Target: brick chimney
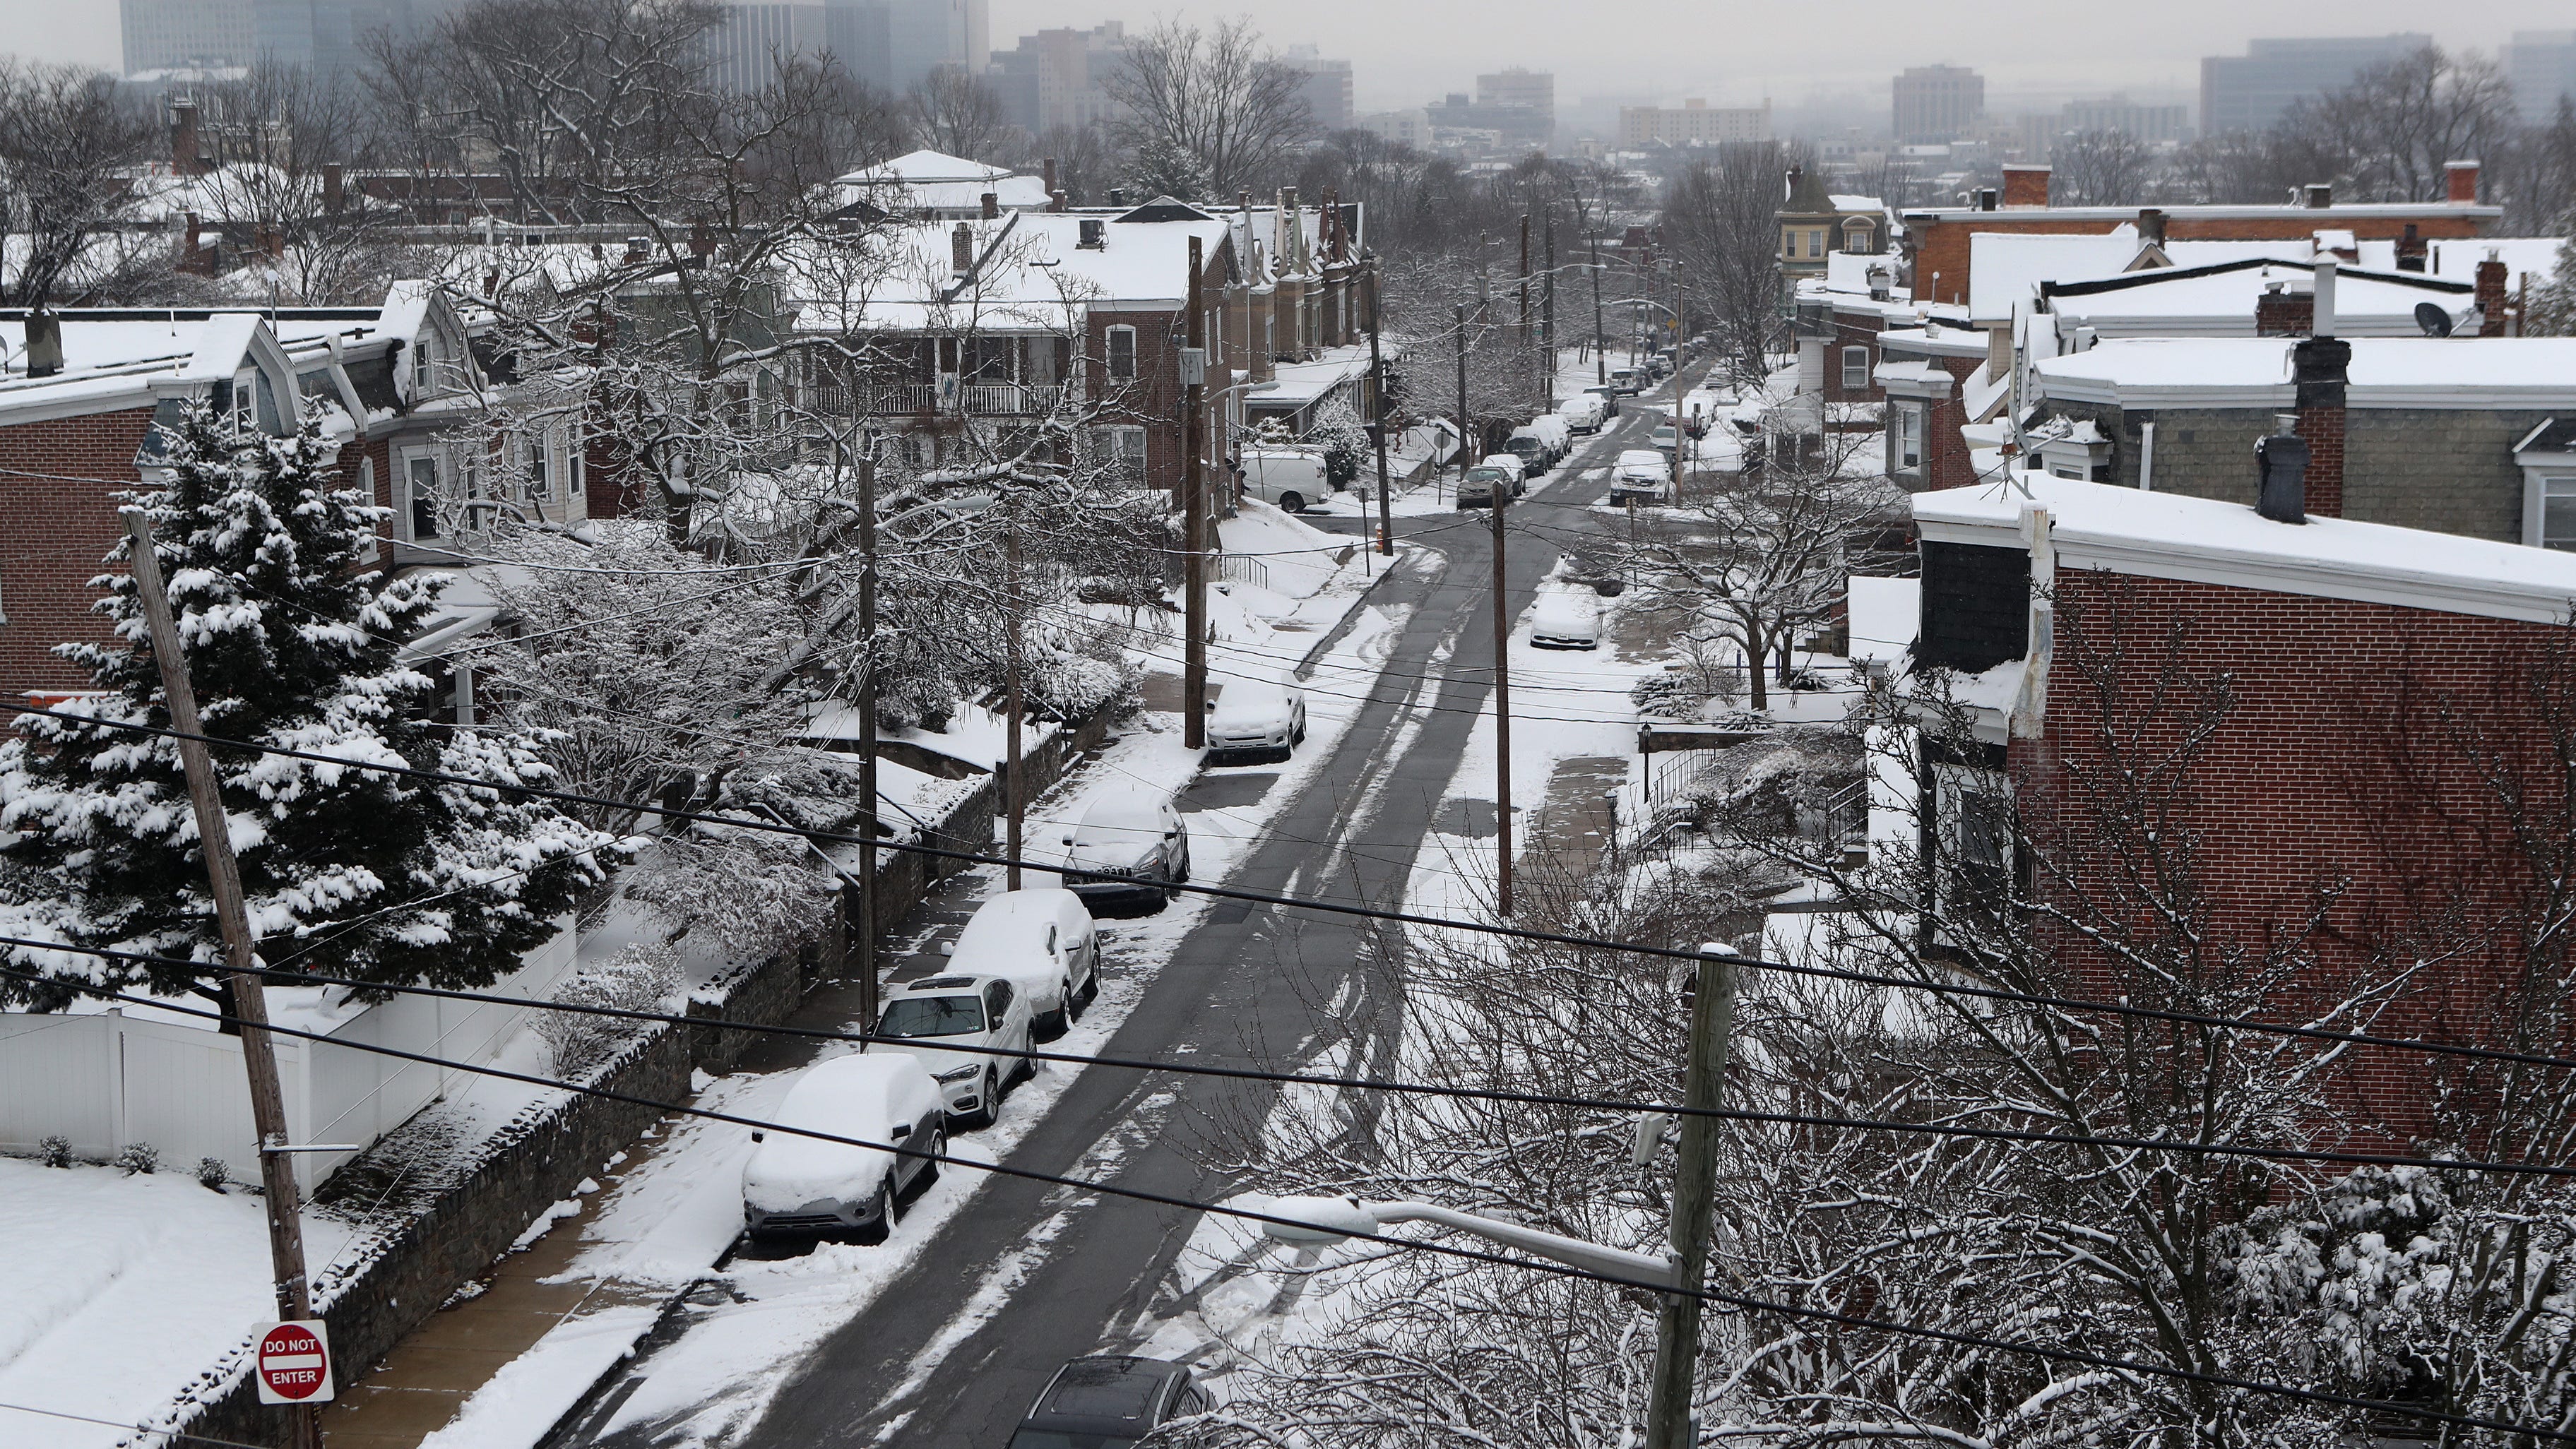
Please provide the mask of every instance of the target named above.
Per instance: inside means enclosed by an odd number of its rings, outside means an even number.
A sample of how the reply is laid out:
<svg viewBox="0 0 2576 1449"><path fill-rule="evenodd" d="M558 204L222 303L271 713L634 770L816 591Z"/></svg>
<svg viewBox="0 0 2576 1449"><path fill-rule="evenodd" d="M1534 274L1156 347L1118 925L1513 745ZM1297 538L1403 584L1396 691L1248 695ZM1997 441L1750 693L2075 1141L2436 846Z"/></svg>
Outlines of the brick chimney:
<svg viewBox="0 0 2576 1449"><path fill-rule="evenodd" d="M2402 236L2395 243L2396 266L2399 271L2421 273L2427 270L2428 245L2421 235L2418 224L2410 222L2405 224Z"/></svg>
<svg viewBox="0 0 2576 1449"><path fill-rule="evenodd" d="M2285 281L2268 284L2257 300L2255 312L2257 337L2306 337L2314 332L2314 291L2293 291Z"/></svg>
<svg viewBox="0 0 2576 1449"><path fill-rule="evenodd" d="M2481 316L2478 335L2482 337L2502 337L2506 331L2507 268L2496 249L2490 248L2486 257L2478 264L2475 275L2475 297Z"/></svg>
<svg viewBox="0 0 2576 1449"><path fill-rule="evenodd" d="M322 169L323 200L326 213L336 216L342 209L345 198L345 171L341 163L325 163Z"/></svg>
<svg viewBox="0 0 2576 1449"><path fill-rule="evenodd" d="M1060 213L1064 210L1064 195L1058 186L1058 160L1049 156L1043 160L1042 167L1043 188L1049 198L1049 212Z"/></svg>
<svg viewBox="0 0 2576 1449"><path fill-rule="evenodd" d="M979 213L984 220L993 220L999 217L998 193L990 191L982 192L979 198Z"/></svg>
<svg viewBox="0 0 2576 1449"><path fill-rule="evenodd" d="M2049 165L2007 164L2002 169L2004 183L2002 205L2008 209L2045 207L2049 205L2052 169Z"/></svg>
<svg viewBox="0 0 2576 1449"><path fill-rule="evenodd" d="M2313 337L2294 344L2293 357L2297 410L2296 435L2308 445L2304 472L2306 514L2341 518L2344 499L2344 474L2346 394L2351 344L2331 337Z"/></svg>
<svg viewBox="0 0 2576 1449"><path fill-rule="evenodd" d="M1980 365L1981 359L1946 357L1932 358L1933 364L1950 376L1950 386L1941 398L1925 409L1924 478L1927 491L1971 487L1978 482L1970 448L1962 430L1969 423L1964 396L1966 381Z"/></svg>
<svg viewBox="0 0 2576 1449"><path fill-rule="evenodd" d="M2456 160L2445 163L2446 202L2456 205L2474 205L2477 201L2481 166L2477 160Z"/></svg>
<svg viewBox="0 0 2576 1449"><path fill-rule="evenodd" d="M972 227L963 220L955 224L952 233L952 272L961 279L973 271L975 238Z"/></svg>
<svg viewBox="0 0 2576 1449"><path fill-rule="evenodd" d="M182 177L198 174L200 170L199 125L198 107L193 99L181 98L170 102L171 164L175 175Z"/></svg>
<svg viewBox="0 0 2576 1449"><path fill-rule="evenodd" d="M2155 208L2143 208L2138 214L2136 225L2142 246L2152 246L2160 249L2166 245L2168 215L2165 211Z"/></svg>
<svg viewBox="0 0 2576 1449"><path fill-rule="evenodd" d="M703 220L693 225L690 237L689 246L694 266L705 267L717 248L710 229Z"/></svg>

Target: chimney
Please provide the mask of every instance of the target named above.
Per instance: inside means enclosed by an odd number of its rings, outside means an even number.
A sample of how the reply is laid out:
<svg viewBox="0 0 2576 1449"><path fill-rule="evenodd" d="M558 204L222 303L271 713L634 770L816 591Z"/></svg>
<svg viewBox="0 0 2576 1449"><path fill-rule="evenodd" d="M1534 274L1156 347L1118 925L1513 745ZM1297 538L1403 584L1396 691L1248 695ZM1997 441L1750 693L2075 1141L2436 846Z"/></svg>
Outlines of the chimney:
<svg viewBox="0 0 2576 1449"><path fill-rule="evenodd" d="M1793 164L1786 169L1785 182L1785 198L1794 198L1803 176L1803 167Z"/></svg>
<svg viewBox="0 0 2576 1449"><path fill-rule="evenodd" d="M2255 312L2256 336L2261 337L2305 337L2313 334L2315 313L2313 292L2291 290L2287 282L2274 282L2258 297Z"/></svg>
<svg viewBox="0 0 2576 1449"><path fill-rule="evenodd" d="M345 171L341 163L327 163L322 167L323 199L326 213L336 216L342 209L345 197Z"/></svg>
<svg viewBox="0 0 2576 1449"><path fill-rule="evenodd" d="M689 244L694 266L704 267L715 252L716 248L710 228L703 220L693 224Z"/></svg>
<svg viewBox="0 0 2576 1449"><path fill-rule="evenodd" d="M2136 225L2142 245L2161 249L2167 243L2167 227L2168 215L2165 211L2155 208L2143 208L2138 214Z"/></svg>
<svg viewBox="0 0 2576 1449"><path fill-rule="evenodd" d="M48 312L30 312L26 320L25 365L28 378L50 377L63 371L63 350L59 315Z"/></svg>
<svg viewBox="0 0 2576 1449"><path fill-rule="evenodd" d="M193 99L181 98L170 102L171 164L175 175L182 177L198 174L200 168L198 108Z"/></svg>
<svg viewBox="0 0 2576 1449"><path fill-rule="evenodd" d="M979 208L981 217L986 220L993 220L999 217L998 193L990 191L982 192L979 198Z"/></svg>
<svg viewBox="0 0 2576 1449"><path fill-rule="evenodd" d="M2002 203L2005 208L2043 208L2049 205L2052 168L2046 165L2008 164L2002 168L2004 182Z"/></svg>
<svg viewBox="0 0 2576 1449"><path fill-rule="evenodd" d="M1975 209L1982 212L1992 212L1999 209L2001 192L1994 188L1982 188L1975 193Z"/></svg>
<svg viewBox="0 0 2576 1449"><path fill-rule="evenodd" d="M1042 160L1042 181L1045 192L1052 198L1059 196L1058 180L1059 178L1057 158L1047 157Z"/></svg>
<svg viewBox="0 0 2576 1449"><path fill-rule="evenodd" d="M2455 205L2473 205L2477 203L2481 165L2477 160L2458 160L2445 163L2446 201Z"/></svg>
<svg viewBox="0 0 2576 1449"><path fill-rule="evenodd" d="M2339 264L2334 259L2321 257L2314 263L2312 290L2313 336L2329 339L2337 334L2336 296Z"/></svg>
<svg viewBox="0 0 2576 1449"><path fill-rule="evenodd" d="M183 219L183 230L180 249L181 257L177 270L182 273L211 276L216 272L216 258L201 247L202 219L196 212L188 212Z"/></svg>
<svg viewBox="0 0 2576 1449"><path fill-rule="evenodd" d="M2309 209L2329 209L2332 205L2332 185L2324 183L2312 183L2303 187L2303 204Z"/></svg>
<svg viewBox="0 0 2576 1449"><path fill-rule="evenodd" d="M2418 224L2410 222L2405 224L2403 234L2395 245L2396 266L2399 271L2421 273L2427 270L2427 245L2420 234Z"/></svg>
<svg viewBox="0 0 2576 1449"><path fill-rule="evenodd" d="M1128 205L1127 194L1125 188L1113 187L1108 189L1106 196L1108 205L1112 207L1124 207Z"/></svg>
<svg viewBox="0 0 2576 1449"><path fill-rule="evenodd" d="M272 258L282 258L285 250L285 240L282 228L274 221L261 221L256 225L257 246L262 253Z"/></svg>
<svg viewBox="0 0 2576 1449"><path fill-rule="evenodd" d="M2475 274L2475 299L2481 315L2478 336L2483 337L2502 337L2506 330L2506 298L2507 266L2501 261L2499 249L2490 248L2485 258L2478 263Z"/></svg>
<svg viewBox="0 0 2576 1449"><path fill-rule="evenodd" d="M2346 392L2351 351L2350 343L2330 337L2314 337L2294 343L2293 358L2297 408L2296 435L2306 445L2302 471L2304 506L2299 512L2332 517L2343 516Z"/></svg>
<svg viewBox="0 0 2576 1449"><path fill-rule="evenodd" d="M955 223L952 233L952 270L954 275L961 278L968 276L973 271L975 243L973 228L965 221Z"/></svg>
<svg viewBox="0 0 2576 1449"><path fill-rule="evenodd" d="M2281 415L2276 418L2276 432L2257 440L2258 484L2257 512L2264 518L2286 524L2303 525L2308 521L2305 508L2306 474L2311 464L2310 447L2295 431L2302 419L2297 415Z"/></svg>

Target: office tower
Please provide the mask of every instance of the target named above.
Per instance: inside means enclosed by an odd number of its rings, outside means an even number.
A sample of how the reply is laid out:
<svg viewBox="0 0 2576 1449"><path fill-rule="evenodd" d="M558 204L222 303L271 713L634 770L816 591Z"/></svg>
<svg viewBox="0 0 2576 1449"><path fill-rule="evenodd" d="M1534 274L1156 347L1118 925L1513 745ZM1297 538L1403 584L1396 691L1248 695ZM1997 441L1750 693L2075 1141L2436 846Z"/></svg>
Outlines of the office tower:
<svg viewBox="0 0 2576 1449"><path fill-rule="evenodd" d="M2433 44L2430 34L2400 33L2374 37L2285 38L2251 40L2243 57L2206 57L2202 63L2200 134L2205 137L2268 129L2295 103L2350 84L2359 70Z"/></svg>
<svg viewBox="0 0 2576 1449"><path fill-rule="evenodd" d="M1112 21L1086 31L1060 27L1022 37L1011 50L995 51L984 75L1002 100L1013 122L1035 135L1057 127L1079 128L1108 118L1115 108L1105 83L1123 61L1127 42L1121 23Z"/></svg>
<svg viewBox="0 0 2576 1449"><path fill-rule="evenodd" d="M182 67L248 65L254 54L250 0L120 0L124 71L129 75Z"/></svg>
<svg viewBox="0 0 2576 1449"><path fill-rule="evenodd" d="M887 84L897 89L907 88L941 66L958 67L975 74L984 71L990 53L987 0L887 0L888 40Z"/></svg>
<svg viewBox="0 0 2576 1449"><path fill-rule="evenodd" d="M1554 77L1551 72L1534 72L1514 66L1498 73L1478 75L1476 82L1479 105L1519 107L1537 112L1537 128L1552 135L1555 125Z"/></svg>
<svg viewBox="0 0 2576 1449"><path fill-rule="evenodd" d="M1982 116L1985 102L1983 77L1973 69L1946 65L1911 67L1893 81L1892 134L1900 143L1929 143L1956 140L1971 134Z"/></svg>
<svg viewBox="0 0 2576 1449"><path fill-rule="evenodd" d="M1623 106L1619 112L1619 141L1624 148L1640 148L1655 144L1671 146L1711 146L1731 143L1768 141L1773 138L1770 101L1751 107L1709 107L1704 99L1690 98L1679 107Z"/></svg>
<svg viewBox="0 0 2576 1449"><path fill-rule="evenodd" d="M1349 60L1323 58L1316 46L1310 44L1291 47L1280 56L1281 63L1305 76L1301 92L1315 126L1326 132L1350 129L1354 123L1352 68Z"/></svg>
<svg viewBox="0 0 2576 1449"><path fill-rule="evenodd" d="M2523 121L2545 125L2554 115L2562 98L2576 98L2576 30L2516 31L2504 54L2504 67Z"/></svg>

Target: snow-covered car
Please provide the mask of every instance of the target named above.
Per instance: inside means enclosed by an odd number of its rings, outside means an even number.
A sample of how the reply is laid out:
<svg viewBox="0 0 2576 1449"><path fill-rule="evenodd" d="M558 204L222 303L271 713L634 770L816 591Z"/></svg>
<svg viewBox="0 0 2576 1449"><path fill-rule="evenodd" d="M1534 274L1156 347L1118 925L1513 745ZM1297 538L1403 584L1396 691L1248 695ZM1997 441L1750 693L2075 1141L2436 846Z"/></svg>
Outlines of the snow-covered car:
<svg viewBox="0 0 2576 1449"><path fill-rule="evenodd" d="M1558 403L1557 415L1574 435L1590 435L1598 432L1611 414L1606 399L1596 392L1587 391Z"/></svg>
<svg viewBox="0 0 2576 1449"><path fill-rule="evenodd" d="M1637 395L1653 384L1652 375L1645 368L1615 368L1610 375L1611 383L1627 395Z"/></svg>
<svg viewBox="0 0 2576 1449"><path fill-rule="evenodd" d="M1293 513L1330 498L1333 492L1322 453L1319 449L1247 449L1239 456L1244 471L1242 487L1244 495Z"/></svg>
<svg viewBox="0 0 2576 1449"><path fill-rule="evenodd" d="M910 1059L936 1081L947 1118L970 1128L990 1127L997 1119L1003 1095L1015 1081L1035 1073L1035 1063L1024 1055L1034 1043L1028 1000L1004 977L949 973L914 981L885 1003L868 1056Z"/></svg>
<svg viewBox="0 0 2576 1449"><path fill-rule="evenodd" d="M1305 737L1308 723L1305 693L1289 675L1278 680L1246 679L1225 682L1218 698L1210 704L1206 735L1209 753L1213 759L1263 757L1289 758Z"/></svg>
<svg viewBox="0 0 2576 1449"><path fill-rule="evenodd" d="M1530 472L1520 458L1511 452L1506 451L1487 454L1477 466L1492 466L1504 469L1509 476L1512 486L1512 497L1517 498L1526 493L1526 480Z"/></svg>
<svg viewBox="0 0 2576 1449"><path fill-rule="evenodd" d="M1455 506L1460 509L1494 506L1498 496L1506 503L1519 492L1514 475L1505 469L1487 464L1480 464L1468 470L1457 486L1454 497Z"/></svg>
<svg viewBox="0 0 2576 1449"><path fill-rule="evenodd" d="M1207 1412L1215 1406L1207 1391L1194 1382L1190 1369L1181 1363L1147 1358L1103 1355L1071 1359L1036 1397L1007 1449L1128 1449L1163 1425L1180 1418Z"/></svg>
<svg viewBox="0 0 2576 1449"><path fill-rule="evenodd" d="M1678 435L1675 424L1668 419L1653 429L1649 439L1649 446L1669 456L1676 443Z"/></svg>
<svg viewBox="0 0 2576 1449"><path fill-rule="evenodd" d="M1512 433L1505 442L1505 450L1522 461L1526 475L1544 474L1556 459L1556 451L1542 433L1533 425L1525 425Z"/></svg>
<svg viewBox="0 0 2576 1449"><path fill-rule="evenodd" d="M1139 790L1111 793L1090 804L1077 827L1061 837L1067 852L1063 881L1094 911L1125 904L1144 904L1158 909L1179 893L1174 888L1190 879L1190 841L1179 811L1168 796Z"/></svg>
<svg viewBox="0 0 2576 1449"><path fill-rule="evenodd" d="M1614 505L1633 500L1644 503L1659 503L1671 501L1671 461L1669 453L1630 448L1621 452L1614 467L1607 500Z"/></svg>
<svg viewBox="0 0 2576 1449"><path fill-rule="evenodd" d="M820 1061L802 1072L773 1116L776 1124L884 1146L861 1146L785 1132L753 1132L754 1149L742 1172L745 1229L754 1236L851 1231L878 1241L893 1227L900 1195L935 1178L944 1140L945 1115L940 1094L924 1064L904 1055L865 1053Z"/></svg>
<svg viewBox="0 0 2576 1449"><path fill-rule="evenodd" d="M1564 419L1551 411L1531 420L1528 426L1539 434L1547 443L1556 459L1561 460L1572 453L1574 445L1572 429Z"/></svg>
<svg viewBox="0 0 2576 1449"><path fill-rule="evenodd" d="M1094 919L1080 897L1064 888L1044 887L1005 892L982 903L947 952L949 973L997 976L1010 980L1028 1004L1039 1038L1059 1037L1078 1017L1083 1006L1097 995L1097 931Z"/></svg>
<svg viewBox="0 0 2576 1449"><path fill-rule="evenodd" d="M1626 390L1616 383L1604 383L1586 387L1583 394L1600 398L1605 406L1605 418L1614 419L1622 416L1619 400Z"/></svg>
<svg viewBox="0 0 2576 1449"><path fill-rule="evenodd" d="M1573 589L1550 589L1539 593L1532 615L1530 641L1536 648L1591 650L1597 648L1600 636L1600 612L1596 597L1592 592Z"/></svg>

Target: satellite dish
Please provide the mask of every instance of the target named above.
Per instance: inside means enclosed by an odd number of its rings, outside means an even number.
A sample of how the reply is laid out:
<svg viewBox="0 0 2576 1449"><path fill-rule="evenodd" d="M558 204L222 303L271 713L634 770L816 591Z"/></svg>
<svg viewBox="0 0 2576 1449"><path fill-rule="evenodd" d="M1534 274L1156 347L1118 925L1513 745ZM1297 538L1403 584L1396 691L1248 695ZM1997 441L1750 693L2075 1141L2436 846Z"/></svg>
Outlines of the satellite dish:
<svg viewBox="0 0 2576 1449"><path fill-rule="evenodd" d="M2414 310L2414 317L2424 335L2433 338L2448 338L2452 333L2455 324L2450 314L2438 304L2429 301L2418 303Z"/></svg>

